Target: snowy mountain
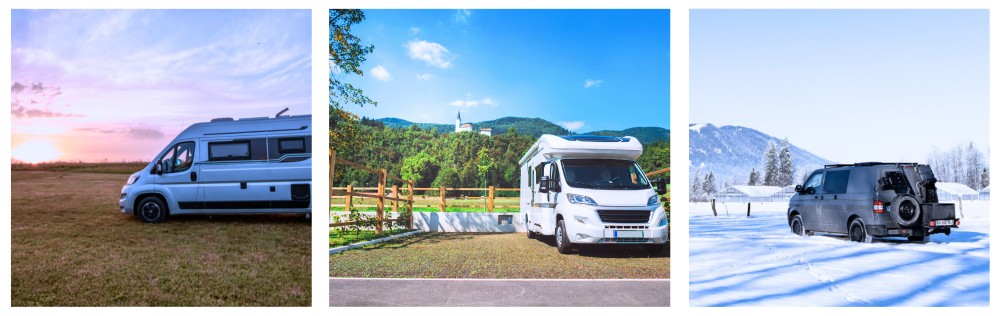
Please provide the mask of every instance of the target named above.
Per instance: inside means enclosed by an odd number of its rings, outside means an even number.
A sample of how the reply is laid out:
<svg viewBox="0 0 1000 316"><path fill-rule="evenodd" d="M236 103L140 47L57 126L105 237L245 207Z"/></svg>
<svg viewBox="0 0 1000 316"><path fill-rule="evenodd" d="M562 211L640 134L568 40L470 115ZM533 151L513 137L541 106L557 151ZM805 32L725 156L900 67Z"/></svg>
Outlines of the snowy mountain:
<svg viewBox="0 0 1000 316"><path fill-rule="evenodd" d="M702 178L710 172L714 173L717 184L721 190L726 182L731 185L740 184L746 184L751 170L755 167L763 178L763 167L768 143L771 139L779 146L782 140L750 128L738 126L727 126L717 127L711 124L691 124L689 135L690 146L689 155L691 163L690 169L692 182L696 173ZM803 175L832 162L813 154L790 143L790 150L795 171L793 179L796 183L801 182Z"/></svg>

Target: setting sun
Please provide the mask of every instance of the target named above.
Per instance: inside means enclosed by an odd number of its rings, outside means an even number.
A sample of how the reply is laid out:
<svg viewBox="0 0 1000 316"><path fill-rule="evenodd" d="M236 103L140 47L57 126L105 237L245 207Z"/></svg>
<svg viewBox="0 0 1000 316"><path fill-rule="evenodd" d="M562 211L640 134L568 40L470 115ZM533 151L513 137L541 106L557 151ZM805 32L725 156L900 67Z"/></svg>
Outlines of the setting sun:
<svg viewBox="0 0 1000 316"><path fill-rule="evenodd" d="M13 148L11 153L13 158L22 161L34 164L37 163L51 161L56 159L62 156L62 152L49 142L47 141L29 141L18 145Z"/></svg>

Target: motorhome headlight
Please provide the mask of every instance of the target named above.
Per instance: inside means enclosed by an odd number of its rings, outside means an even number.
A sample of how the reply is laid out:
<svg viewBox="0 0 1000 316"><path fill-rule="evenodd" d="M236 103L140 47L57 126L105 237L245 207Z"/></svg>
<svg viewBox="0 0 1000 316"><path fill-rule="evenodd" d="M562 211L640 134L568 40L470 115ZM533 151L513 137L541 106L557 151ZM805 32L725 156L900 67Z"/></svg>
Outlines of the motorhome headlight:
<svg viewBox="0 0 1000 316"><path fill-rule="evenodd" d="M591 205L596 206L597 204L593 199L587 196L580 195L569 193L567 193L567 197L570 202L574 204L578 204Z"/></svg>
<svg viewBox="0 0 1000 316"><path fill-rule="evenodd" d="M659 197L658 195L654 195L650 197L647 202L647 206L655 206L659 204Z"/></svg>
<svg viewBox="0 0 1000 316"><path fill-rule="evenodd" d="M126 185L131 185L138 181L140 177L139 173L133 173L128 179Z"/></svg>
<svg viewBox="0 0 1000 316"><path fill-rule="evenodd" d="M657 226L658 227L662 227L667 225L668 221L668 219L666 215L665 215L658 221Z"/></svg>

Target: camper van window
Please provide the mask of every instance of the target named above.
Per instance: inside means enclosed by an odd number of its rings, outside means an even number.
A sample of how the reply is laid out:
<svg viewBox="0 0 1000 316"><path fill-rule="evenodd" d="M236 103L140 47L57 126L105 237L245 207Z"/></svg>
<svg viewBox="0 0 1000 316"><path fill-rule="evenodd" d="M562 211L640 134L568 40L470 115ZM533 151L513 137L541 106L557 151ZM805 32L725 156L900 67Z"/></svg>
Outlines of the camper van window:
<svg viewBox="0 0 1000 316"><path fill-rule="evenodd" d="M641 172L637 173L639 169L635 162L626 160L598 159L563 159L562 164L567 184L572 187L596 189L629 190L649 189L651 187L649 181ZM633 175L636 180L633 182Z"/></svg>
<svg viewBox="0 0 1000 316"><path fill-rule="evenodd" d="M165 173L181 172L190 169L193 162L194 142L183 142L175 145L164 154L159 161L167 167L162 171Z"/></svg>
<svg viewBox="0 0 1000 316"><path fill-rule="evenodd" d="M559 170L556 164L550 164L550 175L551 173L550 179L554 180L550 186L552 188L557 192L561 191L560 186L559 188L560 180L560 175Z"/></svg>
<svg viewBox="0 0 1000 316"><path fill-rule="evenodd" d="M209 161L245 160L250 160L250 141L233 141L231 142L219 142L209 143Z"/></svg>
<svg viewBox="0 0 1000 316"><path fill-rule="evenodd" d="M545 166L549 164L547 163L542 163L534 167L534 183L537 183L541 181L541 178L544 174L544 170Z"/></svg>
<svg viewBox="0 0 1000 316"><path fill-rule="evenodd" d="M305 138L284 138L278 140L278 148L279 154L300 153L305 153Z"/></svg>

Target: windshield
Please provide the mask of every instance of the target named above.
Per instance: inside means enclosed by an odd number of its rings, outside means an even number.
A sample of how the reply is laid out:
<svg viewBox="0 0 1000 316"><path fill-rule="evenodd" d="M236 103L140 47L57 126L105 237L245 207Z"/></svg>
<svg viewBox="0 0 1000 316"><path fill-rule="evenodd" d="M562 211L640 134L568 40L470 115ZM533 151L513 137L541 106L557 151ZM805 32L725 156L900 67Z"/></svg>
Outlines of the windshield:
<svg viewBox="0 0 1000 316"><path fill-rule="evenodd" d="M635 162L626 160L596 159L563 159L562 164L566 182L569 186L578 188L599 189L638 190L651 188L650 184Z"/></svg>

